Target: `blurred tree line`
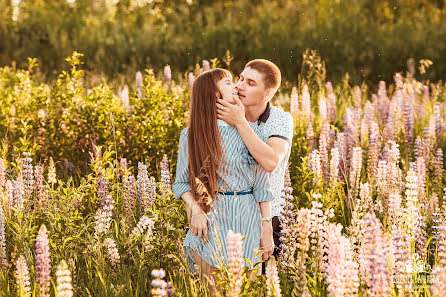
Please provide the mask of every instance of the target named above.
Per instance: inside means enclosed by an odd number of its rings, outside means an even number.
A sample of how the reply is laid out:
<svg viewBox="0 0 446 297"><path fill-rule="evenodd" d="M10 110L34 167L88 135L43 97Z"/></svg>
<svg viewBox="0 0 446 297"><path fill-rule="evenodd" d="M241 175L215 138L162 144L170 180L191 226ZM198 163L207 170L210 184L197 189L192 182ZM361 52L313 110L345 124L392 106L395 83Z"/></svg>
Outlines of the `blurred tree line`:
<svg viewBox="0 0 446 297"><path fill-rule="evenodd" d="M432 60L434 64L423 79L442 80L446 73L446 11L444 0L282 0L275 1L259 0L177 0L173 1L155 0L0 0L0 67L17 61L19 67L24 67L28 57L38 58L42 73L47 77L54 77L63 67L65 57L75 50L85 54L85 69L115 80L118 75L134 75L135 71L147 68L161 69L166 64L172 65L175 78L194 68L202 59L223 58L227 49L235 58L229 66L233 72L239 72L248 60L260 57L270 59L278 64L287 80L295 82L301 70L302 54L306 48L316 49L327 64L327 80L339 81L347 71L354 83L367 82L373 84L380 80L390 80L394 72L407 70L407 59L413 58L417 61L423 58Z"/></svg>

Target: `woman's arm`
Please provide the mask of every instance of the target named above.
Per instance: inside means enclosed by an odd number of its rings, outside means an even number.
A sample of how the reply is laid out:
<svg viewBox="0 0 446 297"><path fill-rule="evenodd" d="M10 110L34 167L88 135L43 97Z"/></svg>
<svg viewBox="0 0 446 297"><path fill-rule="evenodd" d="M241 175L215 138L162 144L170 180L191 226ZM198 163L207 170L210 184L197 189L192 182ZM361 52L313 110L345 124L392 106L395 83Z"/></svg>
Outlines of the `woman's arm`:
<svg viewBox="0 0 446 297"><path fill-rule="evenodd" d="M203 239L207 244L207 218L206 214L195 200L191 192L187 191L180 196L185 201L185 205L189 224L190 224L190 229L193 234L198 237Z"/></svg>

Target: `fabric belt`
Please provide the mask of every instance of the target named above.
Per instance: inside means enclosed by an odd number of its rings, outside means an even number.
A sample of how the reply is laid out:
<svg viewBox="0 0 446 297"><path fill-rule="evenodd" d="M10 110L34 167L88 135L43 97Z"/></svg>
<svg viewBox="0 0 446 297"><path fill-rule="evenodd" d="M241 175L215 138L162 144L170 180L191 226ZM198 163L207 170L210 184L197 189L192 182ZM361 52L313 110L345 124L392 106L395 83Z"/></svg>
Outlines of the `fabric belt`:
<svg viewBox="0 0 446 297"><path fill-rule="evenodd" d="M218 192L219 194L232 196L245 195L253 193L253 189L252 187L248 189L243 191L233 192Z"/></svg>

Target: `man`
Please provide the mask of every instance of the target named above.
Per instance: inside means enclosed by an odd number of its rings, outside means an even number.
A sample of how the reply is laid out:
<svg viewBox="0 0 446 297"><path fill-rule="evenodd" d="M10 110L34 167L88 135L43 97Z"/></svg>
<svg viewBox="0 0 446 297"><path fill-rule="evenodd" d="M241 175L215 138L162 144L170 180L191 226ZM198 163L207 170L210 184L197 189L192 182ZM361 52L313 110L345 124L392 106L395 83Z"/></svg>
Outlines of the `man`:
<svg viewBox="0 0 446 297"><path fill-rule="evenodd" d="M284 199L281 194L284 184L285 172L289 159L293 134L293 119L291 114L271 105L270 101L280 86L281 80L281 74L279 68L272 62L261 59L251 60L246 64L237 84L239 98L234 105L219 99L217 103L218 118L231 125L235 126L251 155L266 171L271 173L271 189L274 195L274 199L271 203L271 209L275 249L273 255L277 256L280 251L280 223L278 218L283 210ZM255 131L259 132L258 137Z"/></svg>

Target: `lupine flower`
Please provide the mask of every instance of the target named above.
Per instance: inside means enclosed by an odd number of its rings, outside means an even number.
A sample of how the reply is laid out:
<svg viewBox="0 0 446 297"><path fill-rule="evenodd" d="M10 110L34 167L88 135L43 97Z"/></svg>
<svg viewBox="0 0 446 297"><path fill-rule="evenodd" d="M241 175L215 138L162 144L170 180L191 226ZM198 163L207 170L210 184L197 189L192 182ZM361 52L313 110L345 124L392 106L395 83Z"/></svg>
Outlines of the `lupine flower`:
<svg viewBox="0 0 446 297"><path fill-rule="evenodd" d="M322 175L324 181L328 180L328 159L329 134L329 130L330 128L328 123L325 123L322 128L319 143L319 149L321 157Z"/></svg>
<svg viewBox="0 0 446 297"><path fill-rule="evenodd" d="M369 101L367 101L364 108L364 118L366 122L367 123L371 123L373 121L374 115L374 111L372 103Z"/></svg>
<svg viewBox="0 0 446 297"><path fill-rule="evenodd" d="M400 73L396 73L394 77L395 82L395 86L398 90L399 89L403 88L403 78L401 74Z"/></svg>
<svg viewBox="0 0 446 297"><path fill-rule="evenodd" d="M97 186L97 193L99 205L99 207L102 207L106 198L107 197L109 193L108 188L108 182L102 171L101 170L98 174L97 181L96 180Z"/></svg>
<svg viewBox="0 0 446 297"><path fill-rule="evenodd" d="M6 268L7 262L6 245L5 226L5 219L4 214L3 207L0 202L0 270L2 270Z"/></svg>
<svg viewBox="0 0 446 297"><path fill-rule="evenodd" d="M405 213L407 233L410 237L411 241L415 239L415 229L418 218L418 188L417 175L413 169L409 169L406 176L406 191L405 189L406 202Z"/></svg>
<svg viewBox="0 0 446 297"><path fill-rule="evenodd" d="M328 250L327 254L328 258L328 264L326 274L328 296L355 296L358 294L359 282L358 269L359 265L353 259L353 255L349 239L341 235L342 225L338 224L329 224L328 229L327 236Z"/></svg>
<svg viewBox="0 0 446 297"><path fill-rule="evenodd" d="M282 212L282 216L279 216L281 229L280 234L280 248L281 246L280 258L281 262L285 264L293 262L294 258L296 238L296 230L295 226L296 222L296 215L293 209L294 207L292 202L294 199L292 192L291 183L288 169L287 168L285 177L284 186L282 190L282 196L284 200L284 203Z"/></svg>
<svg viewBox="0 0 446 297"><path fill-rule="evenodd" d="M443 152L441 148L438 148L435 154L435 171L434 169L435 176L440 182L440 184L443 177L443 171L444 173L443 166Z"/></svg>
<svg viewBox="0 0 446 297"><path fill-rule="evenodd" d="M120 160L119 167L124 177L124 174L128 171L128 167L127 160L126 158L121 158Z"/></svg>
<svg viewBox="0 0 446 297"><path fill-rule="evenodd" d="M210 64L208 60L203 60L202 63L203 70L206 71L211 69Z"/></svg>
<svg viewBox="0 0 446 297"><path fill-rule="evenodd" d="M413 140L414 128L414 118L412 104L410 100L406 100L405 104L404 105L404 133L406 141L408 144L412 144Z"/></svg>
<svg viewBox="0 0 446 297"><path fill-rule="evenodd" d="M189 89L192 90L193 84L195 80L195 76L191 71L188 76L188 81Z"/></svg>
<svg viewBox="0 0 446 297"><path fill-rule="evenodd" d="M57 183L56 172L55 165L53 160L51 156L50 158L48 168L48 176L47 174L48 183L52 184Z"/></svg>
<svg viewBox="0 0 446 297"><path fill-rule="evenodd" d="M330 186L333 187L337 184L339 177L339 171L340 159L339 148L337 147L335 147L331 149L330 171Z"/></svg>
<svg viewBox="0 0 446 297"><path fill-rule="evenodd" d="M6 181L5 164L5 163L3 158L0 158L0 189L3 189L4 185L5 187Z"/></svg>
<svg viewBox="0 0 446 297"><path fill-rule="evenodd" d="M280 281L279 279L276 260L275 259L273 255L269 260L267 264L265 272L266 276L267 288L267 296L281 297Z"/></svg>
<svg viewBox="0 0 446 297"><path fill-rule="evenodd" d="M440 103L438 102L437 101L434 105L432 118L433 117L435 122L434 127L434 129L437 140L440 140L442 131L442 123L440 107Z"/></svg>
<svg viewBox="0 0 446 297"><path fill-rule="evenodd" d="M335 147L337 147L339 151L340 159L339 167L340 169L340 174L344 181L346 181L347 175L347 158L348 160L347 153L347 149L346 138L345 133L338 133L337 136Z"/></svg>
<svg viewBox="0 0 446 297"><path fill-rule="evenodd" d="M296 116L298 114L299 108L299 101L297 89L298 88L294 87L292 89L290 101L290 112L294 115Z"/></svg>
<svg viewBox="0 0 446 297"><path fill-rule="evenodd" d="M35 187L36 199L37 206L39 209L43 209L46 207L47 203L47 192L46 187L43 183L43 170L42 166L35 166L35 177L36 183Z"/></svg>
<svg viewBox="0 0 446 297"><path fill-rule="evenodd" d="M143 76L141 72L139 70L136 74L135 80L136 82L136 88L138 96L138 99L142 99L143 95Z"/></svg>
<svg viewBox="0 0 446 297"><path fill-rule="evenodd" d="M128 173L128 174L123 176L123 193L124 213L126 218L130 218L135 215L136 209L135 207L136 203L136 182L134 177L132 174Z"/></svg>
<svg viewBox="0 0 446 297"><path fill-rule="evenodd" d="M361 251L362 255L360 256L361 278L366 286L365 293L368 296L386 296L389 292L389 277L387 273L387 252L385 243L383 239L382 231L380 223L373 212L365 214L365 223L366 227L363 238Z"/></svg>
<svg viewBox="0 0 446 297"><path fill-rule="evenodd" d="M347 230L353 243L360 243L362 238L362 234L365 227L363 219L365 214L368 209L372 209L372 200L370 192L370 188L368 183L362 184L361 182L360 186L360 190L359 199L354 199L352 202L352 216L351 223Z"/></svg>
<svg viewBox="0 0 446 297"><path fill-rule="evenodd" d="M414 155L415 159L419 157L424 155L424 146L421 137L417 136L417 138L415 140L414 151Z"/></svg>
<svg viewBox="0 0 446 297"><path fill-rule="evenodd" d="M73 296L73 292L72 281L71 272L68 268L68 266L65 260L62 260L59 264L57 268L56 274L57 280L57 287L58 297L71 297Z"/></svg>
<svg viewBox="0 0 446 297"><path fill-rule="evenodd" d="M386 141L393 140L395 139L395 116L396 111L395 110L394 105L391 105L389 109L389 113L388 115L386 124L384 128L383 135L383 136Z"/></svg>
<svg viewBox="0 0 446 297"><path fill-rule="evenodd" d="M172 193L170 172L169 161L166 154L164 154L160 165L161 171L161 192L163 197L167 195Z"/></svg>
<svg viewBox="0 0 446 297"><path fill-rule="evenodd" d="M387 121L387 117L389 112L389 108L388 103L389 105L389 100L387 94L386 85L385 81L380 81L379 83L379 87L377 95L378 95L378 100L377 104L378 110L378 114L380 121L381 125Z"/></svg>
<svg viewBox="0 0 446 297"><path fill-rule="evenodd" d="M167 282L167 286L168 288L167 292L168 296L171 296L175 294L175 291L174 290L171 282Z"/></svg>
<svg viewBox="0 0 446 297"><path fill-rule="evenodd" d="M36 271L36 280L38 291L37 297L45 297L49 296L50 284L50 267L49 242L47 233L47 229L45 225L41 225L38 234L36 238L36 257L35 261Z"/></svg>
<svg viewBox="0 0 446 297"><path fill-rule="evenodd" d="M131 238L135 238L141 236L147 230L152 230L155 222L154 219L144 215L144 216L141 217L136 226L132 231L131 236Z"/></svg>
<svg viewBox="0 0 446 297"><path fill-rule="evenodd" d="M419 212L418 214L417 221L415 227L415 235L416 233L415 241L415 248L416 252L420 257L421 260L426 261L427 253L426 255L427 237L427 233L425 230L427 226L426 225L424 216L422 216Z"/></svg>
<svg viewBox="0 0 446 297"><path fill-rule="evenodd" d="M27 200L27 203L29 203L31 198L34 186L34 182L33 165L31 164L32 160L30 157L32 155L28 152L24 152L23 154L22 163L22 169L24 188L25 199Z"/></svg>
<svg viewBox="0 0 446 297"><path fill-rule="evenodd" d="M14 180L16 181L13 181L13 206L17 211L24 212L25 200L24 198L25 194L23 183L23 182L19 180Z"/></svg>
<svg viewBox="0 0 446 297"><path fill-rule="evenodd" d="M376 176L377 172L378 160L378 153L380 146L377 139L376 135L372 134L371 134L369 138L368 152L367 165L367 173L369 180L373 180Z"/></svg>
<svg viewBox="0 0 446 297"><path fill-rule="evenodd" d="M311 121L309 121L306 130L306 135L308 150L312 150L314 146L314 132L313 127Z"/></svg>
<svg viewBox="0 0 446 297"><path fill-rule="evenodd" d="M328 119L330 123L335 122L336 120L336 97L333 91L332 83L327 81L326 86L328 103L327 107Z"/></svg>
<svg viewBox="0 0 446 297"><path fill-rule="evenodd" d="M324 123L326 120L327 122L327 100L322 96L320 96L319 99L319 117L321 122Z"/></svg>
<svg viewBox="0 0 446 297"><path fill-rule="evenodd" d="M242 235L238 233L235 233L231 230L229 230L226 239L227 243L228 265L229 285L228 292L228 296L239 296L243 280L243 256Z"/></svg>
<svg viewBox="0 0 446 297"><path fill-rule="evenodd" d="M13 182L9 180L7 180L5 186L5 193L3 202L4 210L6 217L9 217L11 214L11 210L13 206L14 201L13 192Z"/></svg>
<svg viewBox="0 0 446 297"><path fill-rule="evenodd" d="M432 296L437 297L443 296L446 291L446 227L443 223L438 229L438 235L437 256L437 260L435 264L434 268L432 272L432 276L434 280L434 282L431 287L431 292Z"/></svg>
<svg viewBox="0 0 446 297"><path fill-rule="evenodd" d="M111 196L112 195L107 195L101 207L99 207L96 213L95 218L95 234L96 236L100 236L102 234L107 232L110 225L113 213L114 206L113 205L114 201Z"/></svg>
<svg viewBox="0 0 446 297"><path fill-rule="evenodd" d="M308 90L308 86L305 82L302 87L302 96L301 94L302 102L301 106L302 110L302 113L303 117L310 121L311 117L311 103L310 94Z"/></svg>
<svg viewBox="0 0 446 297"><path fill-rule="evenodd" d="M28 268L24 255L20 255L18 259L17 260L16 269L16 273L15 273L17 284L18 294L19 296L30 297L31 295L31 285Z"/></svg>
<svg viewBox="0 0 446 297"><path fill-rule="evenodd" d="M353 155L350 168L350 175L349 179L350 183L349 200L353 199L356 197L360 179L362 167L362 151L361 147L355 147L353 150Z"/></svg>
<svg viewBox="0 0 446 297"><path fill-rule="evenodd" d="M393 225L398 223L402 217L401 206L402 202L402 198L400 194L398 193L392 193L389 195L388 202L388 215L389 225Z"/></svg>
<svg viewBox="0 0 446 297"><path fill-rule="evenodd" d="M172 80L172 74L170 65L165 65L164 68L163 72L164 76L164 80L165 82L170 84Z"/></svg>
<svg viewBox="0 0 446 297"><path fill-rule="evenodd" d="M167 289L167 284L163 279L166 275L165 271L161 268L162 269L156 270L157 269L152 270L151 274L154 279L152 280L151 285L152 288L151 291L152 296L157 297L163 297L167 296L167 292L166 287Z"/></svg>
<svg viewBox="0 0 446 297"><path fill-rule="evenodd" d="M147 166L140 162L138 164L137 187L138 196L138 200L141 211L146 212L150 207L155 198L153 191L154 189L154 180L148 177Z"/></svg>
<svg viewBox="0 0 446 297"><path fill-rule="evenodd" d="M406 269L405 265L411 258L411 243L408 236L404 232L402 226L398 226L394 224L395 225L391 225L391 231L389 243L389 249L390 257L389 262L391 275L397 279L395 280L403 280L405 275ZM396 284L399 292L407 294L412 284L411 283L397 282Z"/></svg>
<svg viewBox="0 0 446 297"><path fill-rule="evenodd" d="M360 108L361 106L362 97L361 90L359 86L355 86L353 92L354 90L354 102L355 108Z"/></svg>
<svg viewBox="0 0 446 297"><path fill-rule="evenodd" d="M309 167L311 171L312 171L314 175L313 182L315 184L319 184L322 180L322 171L321 158L320 154L318 150L314 150L310 153L309 158Z"/></svg>
<svg viewBox="0 0 446 297"><path fill-rule="evenodd" d="M104 241L104 244L107 248L108 254L110 261L114 267L117 267L119 264L120 260L120 256L117 248L114 239L110 238L106 238Z"/></svg>
<svg viewBox="0 0 446 297"><path fill-rule="evenodd" d="M421 156L416 159L416 169L418 185L418 192L419 200L423 202L423 203L427 202L425 198L426 198L425 194L426 174L426 164L424 159L425 158Z"/></svg>

